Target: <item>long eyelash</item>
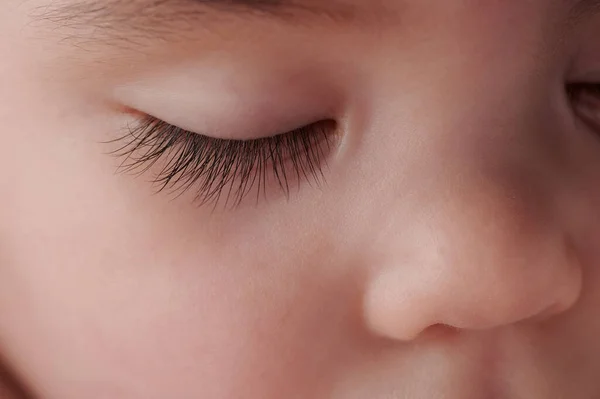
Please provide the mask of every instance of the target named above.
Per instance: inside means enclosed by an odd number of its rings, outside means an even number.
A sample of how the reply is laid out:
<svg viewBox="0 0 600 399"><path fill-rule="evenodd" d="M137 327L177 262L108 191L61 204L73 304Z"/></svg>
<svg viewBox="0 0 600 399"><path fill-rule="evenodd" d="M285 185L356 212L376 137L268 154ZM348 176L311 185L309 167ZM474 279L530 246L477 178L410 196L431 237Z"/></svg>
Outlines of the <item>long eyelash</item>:
<svg viewBox="0 0 600 399"><path fill-rule="evenodd" d="M303 180L320 185L324 182L323 166L326 162L327 151L331 146L332 133L335 129L335 121L322 121L276 136L247 141L218 139L205 136L184 130L152 117L146 117L134 126L128 127L126 134L112 142L121 142L121 146L110 153L123 158L118 170L128 173L141 174L151 170L162 158L164 162L152 181L157 187L157 192L166 191L181 194L197 186L196 200L199 204L216 203L225 195L225 204L239 205L252 189L256 189L258 202L261 193L266 197L266 184L269 177L274 177L282 191L289 197L292 177L297 182Z"/></svg>

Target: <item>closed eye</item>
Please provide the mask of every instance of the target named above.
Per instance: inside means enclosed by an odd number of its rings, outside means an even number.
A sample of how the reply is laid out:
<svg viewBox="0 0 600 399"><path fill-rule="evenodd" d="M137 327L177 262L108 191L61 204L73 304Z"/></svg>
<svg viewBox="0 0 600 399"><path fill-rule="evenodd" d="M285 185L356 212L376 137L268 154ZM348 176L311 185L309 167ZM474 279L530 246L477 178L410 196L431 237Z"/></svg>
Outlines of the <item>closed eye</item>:
<svg viewBox="0 0 600 399"><path fill-rule="evenodd" d="M194 189L196 201L201 205L223 201L226 207L239 205L249 193L256 193L257 202L262 194L266 197L269 183L273 181L282 193L289 197L291 188L304 181L320 185L324 180L323 167L332 147L337 125L334 120L325 120L310 124L279 135L251 140L231 140L214 138L181 129L151 116L146 116L133 126L128 127L126 134L110 143L120 143L119 147L110 153L123 158L118 170L139 174L152 173L152 181L159 192L167 190L178 195Z"/></svg>

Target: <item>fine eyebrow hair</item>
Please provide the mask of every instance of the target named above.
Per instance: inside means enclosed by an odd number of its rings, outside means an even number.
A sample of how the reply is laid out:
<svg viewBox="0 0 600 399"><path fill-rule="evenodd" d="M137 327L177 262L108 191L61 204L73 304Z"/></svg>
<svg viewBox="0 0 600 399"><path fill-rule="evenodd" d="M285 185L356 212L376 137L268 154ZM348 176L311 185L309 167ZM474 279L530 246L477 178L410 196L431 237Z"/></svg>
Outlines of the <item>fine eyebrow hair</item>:
<svg viewBox="0 0 600 399"><path fill-rule="evenodd" d="M576 22L588 16L595 15L600 13L600 0L577 0L571 9L570 16L570 22Z"/></svg>
<svg viewBox="0 0 600 399"><path fill-rule="evenodd" d="M365 22L369 19L369 10L360 11L343 0L321 0L317 1L305 0L60 0L38 8L33 12L34 20L50 23L53 30L64 32L66 41L75 40L82 46L98 42L119 46L139 45L145 39L151 38L174 39L187 39L200 29L210 30L214 25L228 18L236 17L240 20L251 18L274 18L293 23L302 23L316 17L341 22L356 22L359 18ZM600 0L565 0L571 7L567 18L570 23L575 23L590 16L600 14Z"/></svg>
<svg viewBox="0 0 600 399"><path fill-rule="evenodd" d="M227 19L247 20L251 18L271 18L300 23L311 18L324 17L330 20L352 20L355 15L353 7L340 1L320 1L309 4L307 0L62 0L49 5L37 8L32 14L35 21L49 24L54 31L67 32L66 40L73 39L88 43L96 41L120 40L124 43L131 43L145 37L159 37L168 39L187 38L200 29L210 30L212 26Z"/></svg>
<svg viewBox="0 0 600 399"><path fill-rule="evenodd" d="M600 10L600 0L580 0L578 1L577 1L574 8L577 12L578 9L581 12L599 12Z"/></svg>

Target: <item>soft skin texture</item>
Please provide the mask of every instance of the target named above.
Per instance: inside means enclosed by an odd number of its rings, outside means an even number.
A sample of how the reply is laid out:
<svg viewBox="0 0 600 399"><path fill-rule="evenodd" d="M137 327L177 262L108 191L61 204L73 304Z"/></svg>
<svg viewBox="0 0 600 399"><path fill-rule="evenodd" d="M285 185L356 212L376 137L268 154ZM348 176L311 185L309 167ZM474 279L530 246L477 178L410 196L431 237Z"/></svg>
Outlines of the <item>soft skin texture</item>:
<svg viewBox="0 0 600 399"><path fill-rule="evenodd" d="M600 125L584 123L564 90L567 82L600 80L600 14L570 14L571 1L415 0L347 0L356 9L353 19L303 14L301 22L254 15L219 17L202 26L182 24L181 34L158 38L150 32L114 43L74 24L39 17L55 0L4 0L0 6L0 166L3 176L0 192L0 354L13 379L39 399L482 399L588 399L600 396ZM142 112L219 137L252 138L328 118L338 121L338 140L327 156L326 185L300 183L287 197L270 184L266 200L247 199L234 209L194 204L192 191L177 197L153 188L150 171L139 176L115 173L120 162L109 143Z"/></svg>

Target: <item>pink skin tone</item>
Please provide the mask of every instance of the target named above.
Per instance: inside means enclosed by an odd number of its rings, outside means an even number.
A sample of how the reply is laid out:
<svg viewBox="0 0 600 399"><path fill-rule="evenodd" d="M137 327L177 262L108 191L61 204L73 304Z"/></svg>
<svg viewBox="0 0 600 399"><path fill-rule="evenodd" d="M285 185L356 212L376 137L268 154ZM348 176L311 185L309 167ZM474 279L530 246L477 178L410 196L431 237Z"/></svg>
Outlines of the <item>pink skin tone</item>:
<svg viewBox="0 0 600 399"><path fill-rule="evenodd" d="M304 24L257 17L231 17L174 42L149 39L138 52L96 43L91 51L61 39L62 32L33 21L32 10L53 0L5 1L0 6L0 118L2 122L0 221L0 355L11 375L39 399L160 399L164 398L267 399L496 399L588 399L600 396L600 128L583 122L564 92L565 82L600 79L600 15L585 15L567 24L569 1L350 0L364 16L351 23L313 17ZM291 129L324 117L338 120L339 140L328 155L323 187L300 184L287 199L271 184L267 201L245 200L233 211L194 204L192 191L174 200L166 193L155 193L149 175L115 174L119 160L111 156L106 143L138 116L125 110L132 107L192 130L214 132L215 137L249 139Z"/></svg>

